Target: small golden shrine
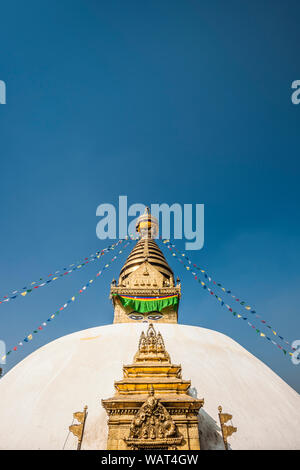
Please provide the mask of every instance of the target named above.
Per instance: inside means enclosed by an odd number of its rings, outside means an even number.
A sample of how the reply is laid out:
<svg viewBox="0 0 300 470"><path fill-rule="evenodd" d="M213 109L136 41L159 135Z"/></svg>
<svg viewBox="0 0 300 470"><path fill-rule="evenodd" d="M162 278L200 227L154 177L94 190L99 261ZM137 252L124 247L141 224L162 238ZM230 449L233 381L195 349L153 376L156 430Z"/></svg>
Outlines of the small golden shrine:
<svg viewBox="0 0 300 470"><path fill-rule="evenodd" d="M156 332L152 324L150 324L146 333L142 332L137 351L132 364L123 366L123 379L114 383L116 394L111 398L102 400L102 404L108 415L108 435L107 450L116 450L161 449L169 450L196 450L200 448L198 425L198 417L199 409L204 405L204 400L194 398L188 394L191 382L182 379L181 366L172 364L161 334Z"/></svg>

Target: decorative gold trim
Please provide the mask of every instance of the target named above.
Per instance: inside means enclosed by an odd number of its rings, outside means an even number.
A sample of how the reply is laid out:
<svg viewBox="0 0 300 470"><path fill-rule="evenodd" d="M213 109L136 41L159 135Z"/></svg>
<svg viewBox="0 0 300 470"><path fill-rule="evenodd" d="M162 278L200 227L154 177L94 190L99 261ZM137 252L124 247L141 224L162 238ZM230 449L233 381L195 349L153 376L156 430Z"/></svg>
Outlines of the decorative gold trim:
<svg viewBox="0 0 300 470"><path fill-rule="evenodd" d="M181 294L181 287L174 287L150 288L131 288L119 286L112 286L110 292L110 299L114 299L113 294L124 295L141 295L154 296L168 295L177 294L180 298Z"/></svg>

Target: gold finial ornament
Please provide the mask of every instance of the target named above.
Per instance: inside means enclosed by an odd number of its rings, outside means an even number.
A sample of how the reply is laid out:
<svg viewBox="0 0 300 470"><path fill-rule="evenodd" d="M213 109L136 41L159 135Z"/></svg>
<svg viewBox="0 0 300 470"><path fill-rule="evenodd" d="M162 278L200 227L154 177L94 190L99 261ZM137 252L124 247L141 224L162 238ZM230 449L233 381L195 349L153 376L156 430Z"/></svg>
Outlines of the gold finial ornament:
<svg viewBox="0 0 300 470"><path fill-rule="evenodd" d="M156 218L151 215L149 207L146 207L144 214L139 217L137 221L136 227L136 231L140 234L141 238L154 238L157 236L158 232L158 221Z"/></svg>
<svg viewBox="0 0 300 470"><path fill-rule="evenodd" d="M232 415L227 413L222 413L222 405L218 407L219 414L219 418L222 434L225 450L228 450L228 445L227 438L237 431L237 427L235 427L231 425L225 425L225 423L232 419Z"/></svg>
<svg viewBox="0 0 300 470"><path fill-rule="evenodd" d="M83 412L77 412L73 413L73 418L77 420L80 424L76 424L69 426L69 431L73 433L78 439L77 450L80 450L82 442L84 430L88 407L86 406L85 405Z"/></svg>

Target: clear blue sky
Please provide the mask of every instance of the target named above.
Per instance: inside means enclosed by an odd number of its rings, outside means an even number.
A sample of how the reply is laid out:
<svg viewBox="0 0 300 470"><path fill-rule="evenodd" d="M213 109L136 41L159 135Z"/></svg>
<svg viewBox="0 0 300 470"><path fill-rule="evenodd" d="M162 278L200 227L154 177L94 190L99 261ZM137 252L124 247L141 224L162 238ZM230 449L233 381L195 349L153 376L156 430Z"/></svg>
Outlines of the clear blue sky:
<svg viewBox="0 0 300 470"><path fill-rule="evenodd" d="M291 82L300 78L299 44L300 40L299 18L300 8L298 1L215 1L130 1L70 0L13 1L1 3L1 47L0 78L7 84L7 105L0 105L1 159L1 186L0 277L1 295L76 261L108 244L96 238L96 207L103 202L117 203L119 194L128 195L129 203L205 203L205 246L200 252L189 252L192 258L248 302L284 336L291 340L300 339L299 254L299 139L300 107L291 103ZM277 348L259 337L243 322L234 318L192 280L190 274L181 272L179 263L168 257L176 274L182 277L183 295L180 310L180 322L218 330L233 338L266 363L300 392L300 366L295 366ZM92 277L98 266L92 265L23 298L0 305L0 335L10 349L46 319ZM5 371L38 347L73 331L110 323L114 312L108 298L110 280L118 275L123 258L83 295L31 342L9 357Z"/></svg>

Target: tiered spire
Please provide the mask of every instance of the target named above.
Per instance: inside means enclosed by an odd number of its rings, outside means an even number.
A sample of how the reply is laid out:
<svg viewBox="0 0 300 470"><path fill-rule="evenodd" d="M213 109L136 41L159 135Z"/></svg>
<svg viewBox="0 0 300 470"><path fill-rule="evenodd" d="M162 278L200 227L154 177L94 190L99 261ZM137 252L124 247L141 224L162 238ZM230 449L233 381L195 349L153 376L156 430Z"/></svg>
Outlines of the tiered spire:
<svg viewBox="0 0 300 470"><path fill-rule="evenodd" d="M174 275L163 254L154 240L158 232L158 222L156 218L151 215L148 207L147 207L144 214L137 219L136 230L141 238L128 257L120 273L119 284L125 283L128 276L132 273L142 264L146 262L150 263L153 266L163 275L165 279L170 285L174 285Z"/></svg>
<svg viewBox="0 0 300 470"><path fill-rule="evenodd" d="M138 218L136 226L137 231L141 237L131 252L120 272L118 284L114 281L111 285L111 297L113 301L115 311L114 319L114 323L149 320L150 321L158 321L168 323L177 323L177 312L181 291L180 282L175 287L174 275L162 252L153 238L158 234L158 222L156 218L151 215L148 207L144 214Z"/></svg>
<svg viewBox="0 0 300 470"><path fill-rule="evenodd" d="M205 400L194 398L188 394L191 382L181 378L181 366L172 364L161 334L156 332L152 324L150 324L146 333L142 333L139 341L138 350L131 365L123 365L123 379L114 383L116 391L114 397L101 401L109 416L108 449L151 449L155 448L172 449L199 449L198 418L199 409L203 406Z"/></svg>

